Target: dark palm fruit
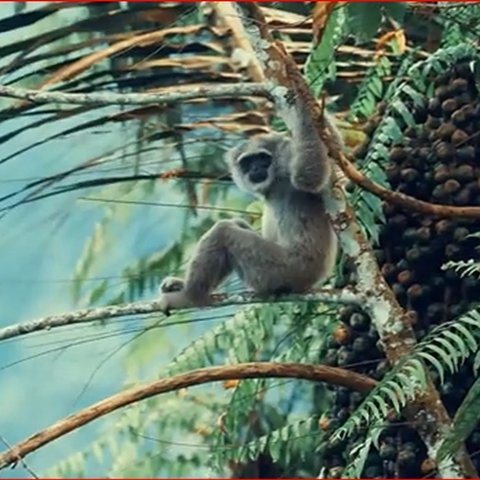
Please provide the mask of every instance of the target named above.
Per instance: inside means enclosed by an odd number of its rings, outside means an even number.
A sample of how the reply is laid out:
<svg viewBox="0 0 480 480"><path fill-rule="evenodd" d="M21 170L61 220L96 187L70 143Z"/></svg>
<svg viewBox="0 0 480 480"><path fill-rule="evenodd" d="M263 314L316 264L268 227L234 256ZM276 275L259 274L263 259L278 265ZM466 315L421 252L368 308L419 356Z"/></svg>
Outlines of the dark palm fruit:
<svg viewBox="0 0 480 480"><path fill-rule="evenodd" d="M351 333L350 328L346 325L342 323L337 326L333 332L333 337L337 343L337 344L342 345L349 343L351 339Z"/></svg>
<svg viewBox="0 0 480 480"><path fill-rule="evenodd" d="M352 346L352 350L357 353L364 353L371 349L372 346L370 341L369 341L368 337L362 336L361 337L357 337L353 342Z"/></svg>
<svg viewBox="0 0 480 480"><path fill-rule="evenodd" d="M465 106L458 110L457 110L451 115L451 119L452 123L458 127L460 127L464 126L467 120L466 111Z"/></svg>
<svg viewBox="0 0 480 480"><path fill-rule="evenodd" d="M366 315L362 313L358 312L353 314L350 319L350 324L352 328L358 331L367 331L370 326L370 322L371 324L370 318Z"/></svg>
<svg viewBox="0 0 480 480"><path fill-rule="evenodd" d="M342 408L337 412L336 417L342 425L342 423L343 423L349 418L350 414L349 410L346 408Z"/></svg>
<svg viewBox="0 0 480 480"><path fill-rule="evenodd" d="M381 467L378 465L373 465L366 468L365 469L363 475L367 478L383 478L384 476Z"/></svg>
<svg viewBox="0 0 480 480"><path fill-rule="evenodd" d="M426 125L428 129L433 130L438 129L441 124L441 119L433 116L429 116L425 124Z"/></svg>
<svg viewBox="0 0 480 480"><path fill-rule="evenodd" d="M355 391L350 394L350 406L351 408L355 408L363 402L364 396L361 392Z"/></svg>
<svg viewBox="0 0 480 480"><path fill-rule="evenodd" d="M383 276L387 281L391 281L395 278L396 272L396 268L393 264L389 263L385 263L381 268L381 271Z"/></svg>
<svg viewBox="0 0 480 480"><path fill-rule="evenodd" d="M433 178L435 182L439 184L444 182L449 179L451 175L449 170L446 166L442 165L438 165L434 170L434 173Z"/></svg>
<svg viewBox="0 0 480 480"><path fill-rule="evenodd" d="M451 137L451 141L457 146L466 142L470 137L467 133L462 130L458 129L456 130L455 130Z"/></svg>
<svg viewBox="0 0 480 480"><path fill-rule="evenodd" d="M423 108L418 108L414 111L413 115L416 123L418 124L422 124L426 121L428 117L428 113L427 109ZM417 137L418 136L418 132L416 132L415 136Z"/></svg>
<svg viewBox="0 0 480 480"><path fill-rule="evenodd" d="M444 219L437 222L436 223L434 227L437 234L440 235L445 235L453 231L455 225L449 220Z"/></svg>
<svg viewBox="0 0 480 480"><path fill-rule="evenodd" d="M414 281L415 280L415 276L413 272L409 270L405 270L400 272L397 276L397 280L402 286L407 287L411 285Z"/></svg>
<svg viewBox="0 0 480 480"><path fill-rule="evenodd" d="M417 462L416 454L412 450L403 448L398 452L397 461L399 465L400 466L406 468L415 466Z"/></svg>
<svg viewBox="0 0 480 480"><path fill-rule="evenodd" d="M458 227L454 230L453 237L456 242L460 242L466 238L470 233L470 231L465 227Z"/></svg>
<svg viewBox="0 0 480 480"><path fill-rule="evenodd" d="M397 450L395 446L395 445L384 443L380 446L379 453L380 457L384 460L392 460L396 459L397 454Z"/></svg>
<svg viewBox="0 0 480 480"><path fill-rule="evenodd" d="M399 167L394 165L390 165L386 170L386 174L387 178L390 182L390 183L399 181L400 175L400 169Z"/></svg>
<svg viewBox="0 0 480 480"><path fill-rule="evenodd" d="M448 259L453 260L457 260L461 258L462 249L458 245L454 244L447 244L445 248L445 255Z"/></svg>
<svg viewBox="0 0 480 480"><path fill-rule="evenodd" d="M457 65L456 65L454 69L457 76L462 78L471 79L473 74L470 65L467 63L462 63Z"/></svg>
<svg viewBox="0 0 480 480"><path fill-rule="evenodd" d="M350 402L350 392L347 388L340 387L335 391L334 396L334 403L338 406L344 407L349 406Z"/></svg>
<svg viewBox="0 0 480 480"><path fill-rule="evenodd" d="M417 229L413 227L408 227L404 232L402 236L402 238L405 242L410 244L417 240Z"/></svg>
<svg viewBox="0 0 480 480"><path fill-rule="evenodd" d="M461 190L461 191L454 195L453 199L455 205L461 206L470 205L472 196L471 191L465 188Z"/></svg>
<svg viewBox="0 0 480 480"><path fill-rule="evenodd" d="M456 78L450 83L450 87L453 93L456 94L460 94L466 92L468 88L468 81L463 78Z"/></svg>
<svg viewBox="0 0 480 480"><path fill-rule="evenodd" d="M449 140L452 136L456 129L455 125L454 124L450 122L446 122L446 123L441 124L436 131L436 136L441 139L444 140Z"/></svg>
<svg viewBox="0 0 480 480"><path fill-rule="evenodd" d="M445 200L448 196L447 191L446 193L442 185L437 185L439 186L435 187L432 193L432 195L435 200L440 202Z"/></svg>
<svg viewBox="0 0 480 480"><path fill-rule="evenodd" d="M475 107L470 105L468 106L463 107L463 109L467 110L467 107L470 107L471 117L478 119L480 118L480 103L477 103Z"/></svg>
<svg viewBox="0 0 480 480"><path fill-rule="evenodd" d="M470 165L460 165L460 166L456 168L453 172L454 177L458 180L462 182L463 182L474 179L475 177L475 173L474 168Z"/></svg>
<svg viewBox="0 0 480 480"><path fill-rule="evenodd" d="M337 362L338 366L346 366L351 364L354 363L355 359L355 354L348 348L344 346L343 346L338 349L337 356Z"/></svg>
<svg viewBox="0 0 480 480"><path fill-rule="evenodd" d="M414 263L419 261L422 257L422 253L421 249L417 247L413 247L406 252L406 259L410 262Z"/></svg>
<svg viewBox="0 0 480 480"><path fill-rule="evenodd" d="M345 323L349 321L350 316L354 314L356 312L356 308L354 306L350 305L345 305L347 306L342 306L339 313L340 315L340 320Z"/></svg>
<svg viewBox="0 0 480 480"><path fill-rule="evenodd" d="M423 475L428 475L432 473L436 468L436 464L435 461L430 458L426 458L422 463L420 468Z"/></svg>
<svg viewBox="0 0 480 480"><path fill-rule="evenodd" d="M459 148L456 151L456 156L458 161L463 162L474 160L476 155L475 148L470 145L466 145Z"/></svg>
<svg viewBox="0 0 480 480"><path fill-rule="evenodd" d="M395 147L391 149L389 156L390 161L396 163L402 162L406 159L407 153L404 148L400 147Z"/></svg>
<svg viewBox="0 0 480 480"><path fill-rule="evenodd" d="M452 72L448 71L447 72L437 75L435 79L434 78L434 83L435 87L437 87L443 85L447 85L451 80L451 73Z"/></svg>
<svg viewBox="0 0 480 480"><path fill-rule="evenodd" d="M441 303L431 303L427 308L427 316L429 320L433 323L435 323L439 321L443 318L445 311L444 305Z"/></svg>
<svg viewBox="0 0 480 480"><path fill-rule="evenodd" d="M431 237L430 228L425 226L421 227L416 230L417 239L422 242L424 242L429 241Z"/></svg>
<svg viewBox="0 0 480 480"><path fill-rule="evenodd" d="M375 258L377 262L378 263L380 264L384 262L385 260L385 252L382 250L378 249L374 251Z"/></svg>
<svg viewBox="0 0 480 480"><path fill-rule="evenodd" d="M412 285L407 289L407 295L410 299L414 301L420 299L423 295L424 297L426 292L425 290L420 284L416 283Z"/></svg>
<svg viewBox="0 0 480 480"><path fill-rule="evenodd" d="M427 147L421 147L420 149L419 147L418 155L421 161L425 163L426 162L429 160L430 154L430 149Z"/></svg>
<svg viewBox="0 0 480 480"><path fill-rule="evenodd" d="M337 349L335 348L329 348L326 353L324 358L323 361L324 364L330 366L336 366L337 364Z"/></svg>
<svg viewBox="0 0 480 480"><path fill-rule="evenodd" d="M402 229L406 227L408 221L406 216L402 214L397 214L393 216L388 220L388 223L391 227L398 228Z"/></svg>
<svg viewBox="0 0 480 480"><path fill-rule="evenodd" d="M411 139L416 139L417 137L417 129L413 127L410 127L406 129L405 128L404 135Z"/></svg>
<svg viewBox="0 0 480 480"><path fill-rule="evenodd" d="M441 105L444 115L448 116L450 115L459 108L458 102L454 99L453 98L449 98L445 100L444 100Z"/></svg>
<svg viewBox="0 0 480 480"><path fill-rule="evenodd" d="M448 194L452 194L458 191L461 187L460 183L457 180L453 179L448 179L443 185L444 191Z"/></svg>
<svg viewBox="0 0 480 480"><path fill-rule="evenodd" d="M458 106L461 107L467 104L471 101L471 99L470 95L466 92L463 93L458 95L457 94L454 98L457 103Z"/></svg>
<svg viewBox="0 0 480 480"><path fill-rule="evenodd" d="M440 117L442 114L441 103L439 99L434 97L429 100L428 107L428 113L434 117Z"/></svg>
<svg viewBox="0 0 480 480"><path fill-rule="evenodd" d="M450 93L447 86L442 85L442 86L437 87L435 90L435 97L438 97L439 100L442 101L448 98L450 94Z"/></svg>
<svg viewBox="0 0 480 480"><path fill-rule="evenodd" d="M419 174L417 170L413 168L407 168L402 170L401 171L401 178L405 181L409 183L413 183L414 182L419 178Z"/></svg>
<svg viewBox="0 0 480 480"><path fill-rule="evenodd" d="M435 147L435 153L439 161L445 162L451 160L455 154L455 150L453 146L449 143L445 142L439 142Z"/></svg>

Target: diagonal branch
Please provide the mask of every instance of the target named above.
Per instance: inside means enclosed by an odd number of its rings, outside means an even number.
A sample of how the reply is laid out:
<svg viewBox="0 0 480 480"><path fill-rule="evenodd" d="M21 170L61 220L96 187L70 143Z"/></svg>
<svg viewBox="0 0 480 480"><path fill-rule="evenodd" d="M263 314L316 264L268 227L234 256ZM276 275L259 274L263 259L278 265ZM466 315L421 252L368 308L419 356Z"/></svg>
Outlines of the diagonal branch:
<svg viewBox="0 0 480 480"><path fill-rule="evenodd" d="M94 420L121 408L159 394L170 392L197 385L225 380L238 379L265 378L292 378L326 382L367 393L376 385L376 381L368 377L339 368L296 363L288 364L269 362L258 362L200 369L172 377L162 379L115 394L57 422L22 441L0 454L0 469L17 463L28 454L53 441L81 427Z"/></svg>
<svg viewBox="0 0 480 480"><path fill-rule="evenodd" d="M381 274L371 248L356 221L354 212L346 200L345 193L337 182L333 187L323 193L326 208L338 237L341 249L350 260L356 271L358 292L365 298L363 307L374 323L384 347L387 358L394 364L410 353L416 343L416 338L406 313L398 303L392 291ZM236 8L247 33L272 87L271 91L277 111L290 129L294 126L296 115L293 98L300 95L309 108L313 121L317 124L319 133L324 140L332 157L341 165L346 159L325 124L322 109L312 95L294 60L286 51L282 44L273 40L260 8L254 3L237 4ZM443 433L451 427L451 421L433 382L429 379L427 391L418 395L414 403L405 412L406 418L414 425L426 446L430 457L434 459L444 437ZM476 476L476 470L464 449L456 459L450 458L439 463L438 471L441 476L447 478L469 476Z"/></svg>
<svg viewBox="0 0 480 480"><path fill-rule="evenodd" d="M0 329L0 341L44 330L82 323L127 316L152 314L162 312L159 301L152 301L148 302L137 302L86 309L55 315L40 318L5 327ZM213 295L213 307L218 307L270 302L320 302L338 304L361 304L362 300L353 289L346 288L341 290L333 289L321 289L302 295L288 295L261 299L256 297L250 292L235 294L219 294Z"/></svg>
<svg viewBox="0 0 480 480"><path fill-rule="evenodd" d="M447 217L480 219L480 207L470 206L461 207L448 205L436 204L420 200L408 195L390 190L376 183L364 175L345 156L339 156L338 161L340 167L348 179L365 190L392 204L397 205L405 209L422 214L445 218Z"/></svg>

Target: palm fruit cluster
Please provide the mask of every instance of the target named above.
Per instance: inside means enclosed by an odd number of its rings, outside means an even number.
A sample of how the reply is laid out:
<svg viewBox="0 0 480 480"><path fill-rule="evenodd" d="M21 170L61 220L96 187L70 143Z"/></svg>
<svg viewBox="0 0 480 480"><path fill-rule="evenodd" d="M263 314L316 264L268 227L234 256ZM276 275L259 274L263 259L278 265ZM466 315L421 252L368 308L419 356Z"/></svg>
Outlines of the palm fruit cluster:
<svg viewBox="0 0 480 480"><path fill-rule="evenodd" d="M404 128L404 143L390 147L386 173L391 189L431 203L459 206L480 205L480 100L471 69L467 63L462 63L436 78L434 95L420 108L406 102L415 119L418 128ZM434 326L454 318L467 310L470 304L480 299L480 281L470 276L463 278L456 271L441 269L447 261L466 260L477 257L479 241L469 235L480 231L480 221L461 218L435 218L405 210L391 203L383 205L386 222L381 228L379 245L375 253L383 275L393 290L400 304L409 311L418 337L422 337ZM350 368L378 379L382 378L389 366L377 342L378 338L368 316L352 306L341 310L341 323L333 333L326 356L326 363ZM403 477L418 478L435 475L435 463L428 458L422 443L411 428L394 424L381 434L380 448L370 453L363 473L363 477ZM471 365L467 365L439 388L445 405L451 415L455 412L474 379ZM333 408L331 416L334 426L346 419L362 399L359 393L336 388L333 394ZM332 445L326 449L327 476L339 476L345 463L342 453L346 448ZM480 428L470 436L466 446L471 453L480 450ZM380 105L379 114L367 127L367 135L373 131L386 107ZM473 456L474 465L480 470L480 457ZM368 149L368 142L358 150L360 155Z"/></svg>

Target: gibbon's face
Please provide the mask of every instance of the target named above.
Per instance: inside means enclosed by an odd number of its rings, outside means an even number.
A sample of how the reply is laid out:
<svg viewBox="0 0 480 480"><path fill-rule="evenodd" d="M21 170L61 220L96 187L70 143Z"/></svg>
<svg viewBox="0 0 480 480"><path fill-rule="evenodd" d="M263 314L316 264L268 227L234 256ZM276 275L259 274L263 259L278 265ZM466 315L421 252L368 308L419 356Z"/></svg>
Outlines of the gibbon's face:
<svg viewBox="0 0 480 480"><path fill-rule="evenodd" d="M238 164L240 170L243 176L247 178L249 182L253 185L265 182L269 176L269 170L272 163L272 156L270 152L262 149L257 151L245 153L239 157Z"/></svg>
<svg viewBox="0 0 480 480"><path fill-rule="evenodd" d="M229 151L226 158L228 164L234 181L240 189L262 196L266 195L276 181L286 175L282 166L281 157L286 158L289 156L289 145L284 135L270 133L272 134L261 134L250 138L247 142L236 147Z"/></svg>

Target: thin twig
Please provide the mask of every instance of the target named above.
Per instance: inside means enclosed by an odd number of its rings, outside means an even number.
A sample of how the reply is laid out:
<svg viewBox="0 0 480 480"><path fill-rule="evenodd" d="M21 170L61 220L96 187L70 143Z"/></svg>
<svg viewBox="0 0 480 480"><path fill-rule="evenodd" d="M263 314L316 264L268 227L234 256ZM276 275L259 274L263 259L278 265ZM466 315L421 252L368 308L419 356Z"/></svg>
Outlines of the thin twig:
<svg viewBox="0 0 480 480"><path fill-rule="evenodd" d="M178 87L173 91L169 89L159 90L149 93L115 93L107 92L85 93L70 93L33 90L0 85L0 96L25 100L37 103L58 103L82 105L141 105L170 104L190 100L210 98L226 98L244 96L268 96L268 88L262 83L238 83L234 84L199 86L186 88Z"/></svg>
<svg viewBox="0 0 480 480"><path fill-rule="evenodd" d="M36 319L5 327L0 329L0 341L36 332L75 324L126 316L151 314L161 312L161 303L155 300L150 302L138 302L80 310ZM303 295L289 295L266 298L256 298L252 292L229 294L219 294L213 295L213 307L218 307L270 302L319 302L339 304L361 304L362 300L353 289L319 289Z"/></svg>

